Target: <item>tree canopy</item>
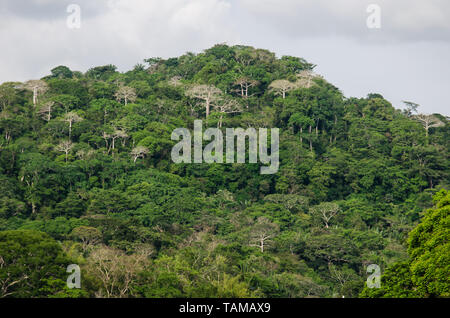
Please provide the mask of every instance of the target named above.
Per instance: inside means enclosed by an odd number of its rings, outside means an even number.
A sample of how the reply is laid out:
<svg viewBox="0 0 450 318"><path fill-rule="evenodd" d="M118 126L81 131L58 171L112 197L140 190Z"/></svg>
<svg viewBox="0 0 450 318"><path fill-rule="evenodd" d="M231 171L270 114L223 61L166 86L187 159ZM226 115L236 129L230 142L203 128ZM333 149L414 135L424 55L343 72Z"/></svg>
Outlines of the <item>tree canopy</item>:
<svg viewBox="0 0 450 318"><path fill-rule="evenodd" d="M114 65L95 66L84 73L60 65L52 69L47 76L22 83L8 82L0 85L0 297L395 297L449 297L448 237L449 118L438 114L421 114L420 106L410 101L405 111L398 110L380 94L372 93L365 98L345 97L338 88L314 72L314 65L299 57L286 56L278 57L270 51L247 46L218 44L198 54L190 53L170 58L149 57L129 71L119 72ZM260 175L260 163L230 164L189 164L171 162L172 130L182 127L192 130L196 119L202 119L204 128L280 128L279 169L276 174ZM383 276L380 289L365 289L366 267L377 263ZM67 289L66 266L77 263L81 269L81 289Z"/></svg>

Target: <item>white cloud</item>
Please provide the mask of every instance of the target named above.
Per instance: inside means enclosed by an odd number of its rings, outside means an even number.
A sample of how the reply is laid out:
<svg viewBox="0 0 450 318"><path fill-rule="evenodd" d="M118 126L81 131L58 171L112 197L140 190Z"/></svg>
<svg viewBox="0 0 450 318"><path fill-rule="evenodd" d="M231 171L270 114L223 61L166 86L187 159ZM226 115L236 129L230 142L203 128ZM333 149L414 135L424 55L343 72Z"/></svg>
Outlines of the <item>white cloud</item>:
<svg viewBox="0 0 450 318"><path fill-rule="evenodd" d="M293 36L313 36L338 35L363 40L387 42L398 41L412 41L435 40L450 41L450 2L446 0L334 0L280 0L276 1L268 0L240 0L239 5L250 15L256 16L261 20L267 21L266 25ZM377 4L381 7L382 28L375 33L368 29L365 22L368 16L366 10L369 4Z"/></svg>
<svg viewBox="0 0 450 318"><path fill-rule="evenodd" d="M219 0L1 0L0 5L0 81L22 81L47 75L56 65L65 65L74 70L84 71L93 66L115 64L124 72L145 58L159 56L164 57L177 56L188 51L198 52L217 43L242 44L268 49L277 53L304 57L319 65L317 69L349 95L363 96L374 91L384 94L398 107L401 99L408 99L422 103L426 112L436 111L448 114L446 100L450 100L450 92L444 88L450 86L450 65L447 61L450 50L450 1L444 0ZM366 28L367 7L371 2L381 5L382 27L379 31ZM69 29L66 25L66 6L75 2L81 6L82 29Z"/></svg>
<svg viewBox="0 0 450 318"><path fill-rule="evenodd" d="M238 38L237 34L230 23L230 4L222 0L196 0L192 1L180 0L160 1L136 0L132 1L118 0L97 2L97 7L85 6L81 0L81 29L70 29L66 27L67 14L64 8L51 19L30 19L28 15L10 14L1 19L3 26L0 30L0 38L3 43L9 43L8 48L1 51L0 68L0 81L15 80L24 80L30 77L39 77L49 73L51 67L61 64L65 64L74 69L85 70L90 67L110 63L118 65L122 69L128 68L147 57L156 56L175 56L190 50L200 51L218 42L235 42ZM48 4L51 0L34 0L34 6L40 1L44 1ZM95 16L90 10L98 12Z"/></svg>

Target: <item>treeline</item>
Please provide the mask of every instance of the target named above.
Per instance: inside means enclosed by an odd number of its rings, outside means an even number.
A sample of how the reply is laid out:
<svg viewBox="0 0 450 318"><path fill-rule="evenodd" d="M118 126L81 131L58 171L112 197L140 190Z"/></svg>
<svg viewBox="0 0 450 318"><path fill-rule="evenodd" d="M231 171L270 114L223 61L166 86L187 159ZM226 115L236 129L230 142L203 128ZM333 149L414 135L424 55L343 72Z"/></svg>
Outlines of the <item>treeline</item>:
<svg viewBox="0 0 450 318"><path fill-rule="evenodd" d="M421 258L416 251L424 249L432 254L448 247L448 224L449 136L448 118L438 114L428 115L417 113L418 104L407 102L405 110L397 110L379 94L370 94L365 98L347 98L334 86L314 72L314 66L303 59L289 56L278 58L271 52L246 46L230 46L219 44L199 54L188 53L171 59L149 58L126 73L117 72L115 65L98 66L83 73L59 65L46 77L21 83L9 82L0 84L0 297L269 297L448 296L449 259ZM178 127L193 128L194 119L203 119L204 127L280 128L280 169L276 175L259 175L259 164L176 164L171 161L171 132ZM369 264L379 264L383 277L381 290L364 289ZM82 289L67 289L66 266L73 263L81 265ZM439 228L440 238L430 243L417 233L430 226ZM403 275L405 281L393 283L392 273L400 270L414 275ZM423 214L435 204L436 217ZM424 216L424 220L407 238L408 234Z"/></svg>

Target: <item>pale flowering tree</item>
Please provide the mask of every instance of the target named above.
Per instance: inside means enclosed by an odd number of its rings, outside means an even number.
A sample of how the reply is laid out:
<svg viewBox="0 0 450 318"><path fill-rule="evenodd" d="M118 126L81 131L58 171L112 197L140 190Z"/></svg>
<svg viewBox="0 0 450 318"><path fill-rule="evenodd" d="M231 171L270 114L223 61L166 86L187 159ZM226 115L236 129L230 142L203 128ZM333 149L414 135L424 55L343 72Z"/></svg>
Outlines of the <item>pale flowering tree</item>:
<svg viewBox="0 0 450 318"><path fill-rule="evenodd" d="M53 109L55 104L53 101L49 101L43 105L42 106L38 111L38 113L42 118L48 122L51 120L51 117Z"/></svg>
<svg viewBox="0 0 450 318"><path fill-rule="evenodd" d="M72 127L73 123L79 122L83 120L83 118L76 113L74 112L69 112L64 115L63 120L64 121L69 124L69 140L71 137Z"/></svg>
<svg viewBox="0 0 450 318"><path fill-rule="evenodd" d="M209 115L211 106L215 104L220 98L223 92L218 88L212 85L195 85L186 91L186 95L189 97L199 99L203 101L205 106L206 113L206 117L210 116Z"/></svg>
<svg viewBox="0 0 450 318"><path fill-rule="evenodd" d="M137 97L135 89L131 87L125 86L120 86L115 94L116 100L120 102L123 100L125 104L126 106L128 102L128 101L133 102L135 101Z"/></svg>
<svg viewBox="0 0 450 318"><path fill-rule="evenodd" d="M433 115L419 114L413 117L420 122L423 126L426 132L426 136L428 137L429 133L429 129L431 128L444 126L445 124L435 116Z"/></svg>
<svg viewBox="0 0 450 318"><path fill-rule="evenodd" d="M74 145L76 145L69 140L67 141L63 141L58 144L55 148L58 151L64 152L65 154L65 160L67 163L68 157L68 155L71 150L74 146Z"/></svg>
<svg viewBox="0 0 450 318"><path fill-rule="evenodd" d="M259 84L259 82L255 80L251 79L246 76L242 76L244 77L239 77L234 83L234 85L238 86L238 89L235 91L238 91L240 93L241 97L246 98L249 96L249 90L250 88Z"/></svg>
<svg viewBox="0 0 450 318"><path fill-rule="evenodd" d="M121 250L104 245L100 245L92 251L87 260L87 271L100 280L102 285L101 290L95 295L98 297L105 297L109 298L114 297L122 298L128 296L131 286L138 278L139 273L142 272L149 262L148 257L153 253L152 246L144 246L136 248L136 252L132 255L128 255Z"/></svg>
<svg viewBox="0 0 450 318"><path fill-rule="evenodd" d="M269 86L269 90L274 92L277 95L281 95L284 100L286 96L286 93L298 87L298 85L299 84L288 81L289 80L279 79L281 80L276 80L272 82Z"/></svg>
<svg viewBox="0 0 450 318"><path fill-rule="evenodd" d="M146 147L142 146L138 146L134 148L133 148L130 154L133 158L135 164L138 158L143 158L149 153L149 149Z"/></svg>
<svg viewBox="0 0 450 318"><path fill-rule="evenodd" d="M124 147L126 138L128 138L128 134L124 130L115 128L113 132L111 134L107 134L105 131L103 136L107 144L107 139L111 138L111 147L109 148L115 149L115 141L116 139L120 139L122 140L122 144Z"/></svg>
<svg viewBox="0 0 450 318"><path fill-rule="evenodd" d="M242 106L236 101L230 98L226 98L219 101L218 102L214 107L214 108L220 115L218 123L218 128L222 128L223 118L224 114L238 113L242 112Z"/></svg>
<svg viewBox="0 0 450 318"><path fill-rule="evenodd" d="M297 82L296 83L298 87L309 88L314 84L313 79L321 77L313 72L314 71L308 70L303 70L296 74L297 78Z"/></svg>
<svg viewBox="0 0 450 318"><path fill-rule="evenodd" d="M264 252L265 248L270 244L275 237L279 231L279 227L276 223L270 222L269 218L263 217L259 217L254 225L252 226L251 231L250 242L250 246L255 246L259 247L260 251Z"/></svg>
<svg viewBox="0 0 450 318"><path fill-rule="evenodd" d="M48 90L48 86L47 83L41 80L30 80L26 82L25 82L23 86L22 87L33 92L33 103L34 107L36 107L38 100L38 96L43 94Z"/></svg>
<svg viewBox="0 0 450 318"><path fill-rule="evenodd" d="M329 228L329 226L331 219L337 215L341 210L338 204L330 202L323 202L316 206L310 208L310 213L314 214L316 216L320 217L323 221L325 225L326 228Z"/></svg>

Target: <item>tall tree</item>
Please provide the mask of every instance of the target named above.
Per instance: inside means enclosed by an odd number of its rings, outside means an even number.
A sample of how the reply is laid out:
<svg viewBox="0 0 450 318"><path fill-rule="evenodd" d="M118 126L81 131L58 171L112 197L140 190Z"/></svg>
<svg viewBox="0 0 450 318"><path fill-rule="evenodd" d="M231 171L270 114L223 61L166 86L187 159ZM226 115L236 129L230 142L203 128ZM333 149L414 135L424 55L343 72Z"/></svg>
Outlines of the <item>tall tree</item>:
<svg viewBox="0 0 450 318"><path fill-rule="evenodd" d="M420 122L423 126L426 132L426 137L428 137L429 133L429 129L435 127L439 127L444 126L444 123L435 116L433 115L421 114L419 114L413 117Z"/></svg>
<svg viewBox="0 0 450 318"><path fill-rule="evenodd" d="M131 156L133 157L133 161L135 164L138 158L143 158L149 153L149 149L146 147L142 146L138 146L134 148L133 148L131 152Z"/></svg>
<svg viewBox="0 0 450 318"><path fill-rule="evenodd" d="M303 70L296 74L297 78L297 85L300 87L309 88L314 84L313 81L314 78L316 78L320 77L311 70Z"/></svg>
<svg viewBox="0 0 450 318"><path fill-rule="evenodd" d="M281 95L284 100L286 97L286 93L296 88L297 88L297 84L289 81L288 80L280 79L281 80L276 80L272 82L269 86L269 90L274 92L277 95Z"/></svg>
<svg viewBox="0 0 450 318"><path fill-rule="evenodd" d="M69 140L65 141L62 141L54 148L58 151L64 152L65 154L65 160L67 163L68 157L68 155L70 151L74 146L74 144Z"/></svg>
<svg viewBox="0 0 450 318"><path fill-rule="evenodd" d="M76 113L74 112L69 112L64 115L63 120L64 121L69 124L69 139L71 139L72 127L73 123L75 123L79 122L83 120L83 118Z"/></svg>
<svg viewBox="0 0 450 318"><path fill-rule="evenodd" d="M236 101L230 98L225 98L219 101L218 101L216 105L214 105L214 108L220 115L218 123L218 128L222 127L223 120L223 116L226 114L238 113L242 112L242 106Z"/></svg>
<svg viewBox="0 0 450 318"><path fill-rule="evenodd" d="M134 88L121 85L123 86L120 86L115 94L116 100L120 102L121 101L123 100L125 104L125 106L127 105L128 101L133 102L136 100L136 92Z"/></svg>
<svg viewBox="0 0 450 318"><path fill-rule="evenodd" d="M267 217L259 217L251 229L251 233L250 246L255 246L259 247L260 251L264 252L267 247L273 240L279 231L279 226L275 223L271 222Z"/></svg>
<svg viewBox="0 0 450 318"><path fill-rule="evenodd" d="M239 77L234 83L234 85L238 86L239 88L236 90L240 93L241 97L246 98L249 96L249 89L259 84L259 82L250 78L246 76L241 76L243 77Z"/></svg>
<svg viewBox="0 0 450 318"><path fill-rule="evenodd" d="M220 98L222 91L218 88L212 85L195 85L186 91L186 95L192 98L200 99L204 102L205 106L206 114L206 119L209 115L211 106L217 102Z"/></svg>
<svg viewBox="0 0 450 318"><path fill-rule="evenodd" d="M2 108L1 107L0 111L5 109L8 105L9 107L16 97L16 94L15 83L9 82L7 82L0 85L0 105Z"/></svg>
<svg viewBox="0 0 450 318"><path fill-rule="evenodd" d="M339 206L335 203L327 202L323 202L316 206L310 208L310 212L318 217L320 217L324 223L326 228L329 228L329 226L331 219L335 217L341 210Z"/></svg>
<svg viewBox="0 0 450 318"><path fill-rule="evenodd" d="M28 80L30 81L25 82L23 86L24 88L33 92L33 103L34 107L36 107L38 100L38 96L43 94L48 90L48 86L47 83L41 80Z"/></svg>
<svg viewBox="0 0 450 318"><path fill-rule="evenodd" d="M51 120L52 112L53 109L55 104L53 101L48 101L50 102L47 102L43 105L42 105L38 111L38 114L42 116L42 118L48 122Z"/></svg>

